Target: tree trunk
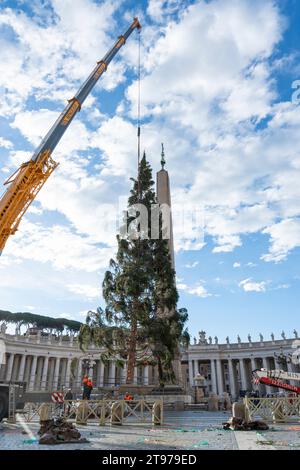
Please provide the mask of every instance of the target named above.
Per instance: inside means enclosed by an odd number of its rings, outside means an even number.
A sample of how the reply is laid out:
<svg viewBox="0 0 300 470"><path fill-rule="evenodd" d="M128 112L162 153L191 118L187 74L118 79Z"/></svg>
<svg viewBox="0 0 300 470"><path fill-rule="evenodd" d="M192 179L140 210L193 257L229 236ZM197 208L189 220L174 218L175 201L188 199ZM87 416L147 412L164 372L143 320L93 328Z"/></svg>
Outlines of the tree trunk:
<svg viewBox="0 0 300 470"><path fill-rule="evenodd" d="M133 384L134 380L134 371L136 363L136 355L137 333L137 323L135 314L133 314L133 319L131 323L131 324L128 353L128 358L127 371L126 384Z"/></svg>
<svg viewBox="0 0 300 470"><path fill-rule="evenodd" d="M163 369L160 357L157 358L158 372L158 379L160 387L163 387L164 385L164 376Z"/></svg>

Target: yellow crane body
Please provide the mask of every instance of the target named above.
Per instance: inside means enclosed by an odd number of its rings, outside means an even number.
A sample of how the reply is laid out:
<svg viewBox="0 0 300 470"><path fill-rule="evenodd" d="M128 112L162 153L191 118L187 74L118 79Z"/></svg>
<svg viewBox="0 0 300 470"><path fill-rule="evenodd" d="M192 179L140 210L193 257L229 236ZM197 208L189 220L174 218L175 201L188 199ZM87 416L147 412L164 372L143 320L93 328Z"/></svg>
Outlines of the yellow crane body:
<svg viewBox="0 0 300 470"><path fill-rule="evenodd" d="M1 254L9 236L14 234L17 230L22 217L38 193L49 177L58 165L52 158L49 150L43 152L39 160L36 162L32 160L23 164L5 183L5 185L10 185L0 201L0 252Z"/></svg>

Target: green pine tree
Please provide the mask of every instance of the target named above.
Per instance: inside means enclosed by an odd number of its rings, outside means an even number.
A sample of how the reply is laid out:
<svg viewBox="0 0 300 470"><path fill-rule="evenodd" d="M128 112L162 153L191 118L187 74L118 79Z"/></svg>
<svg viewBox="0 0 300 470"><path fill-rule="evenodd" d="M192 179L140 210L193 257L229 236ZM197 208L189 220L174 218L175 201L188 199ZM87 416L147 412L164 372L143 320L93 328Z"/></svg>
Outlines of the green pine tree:
<svg viewBox="0 0 300 470"><path fill-rule="evenodd" d="M156 204L156 197L153 187L152 170L144 155L140 163L138 180L132 179L133 185L128 202L130 208L135 204L142 204L147 210L149 216L146 224L142 226L134 215L126 216L125 225L127 236L123 238L117 235L118 249L116 259L110 261L110 269L106 272L103 283L103 296L106 303L106 310L98 309L96 313L90 312L86 324L82 327L79 338L81 344L86 345L91 341L106 348L108 356L104 360L112 356L120 359L127 360L127 372L126 383L133 383L135 366L141 363L154 363L158 365L158 369L160 382L174 379L172 363L176 354L180 340L189 336L183 327L187 319L186 310L176 310L178 298L175 282L175 273L172 268L167 241L162 239L151 240L151 205Z"/></svg>

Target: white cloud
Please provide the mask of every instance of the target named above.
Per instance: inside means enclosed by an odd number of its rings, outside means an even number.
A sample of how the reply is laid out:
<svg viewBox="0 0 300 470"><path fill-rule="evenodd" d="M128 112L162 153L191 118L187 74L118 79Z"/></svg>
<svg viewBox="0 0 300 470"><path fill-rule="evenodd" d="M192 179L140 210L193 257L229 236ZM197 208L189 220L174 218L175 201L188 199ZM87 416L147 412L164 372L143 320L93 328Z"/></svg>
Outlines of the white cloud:
<svg viewBox="0 0 300 470"><path fill-rule="evenodd" d="M254 281L250 278L248 279L243 280L239 283L239 287L244 288L242 289L246 292L266 292L266 287L268 283L267 281L263 281L259 282Z"/></svg>
<svg viewBox="0 0 300 470"><path fill-rule="evenodd" d="M234 262L233 267L233 268L237 268L241 267L241 263L239 262Z"/></svg>
<svg viewBox="0 0 300 470"><path fill-rule="evenodd" d="M124 119L118 116L114 116L114 117L103 122L102 124L95 134L92 142L93 146L99 149L103 152L104 158L101 174L105 178L113 176L118 176L122 177L135 174L136 170L136 158L134 158L137 153L136 146L136 127Z"/></svg>
<svg viewBox="0 0 300 470"><path fill-rule="evenodd" d="M9 153L9 159L7 163L7 164L15 170L15 169L19 168L21 164L26 162L29 161L32 156L32 152L19 150L14 150Z"/></svg>
<svg viewBox="0 0 300 470"><path fill-rule="evenodd" d="M33 260L42 263L51 263L55 269L62 270L70 270L90 272L95 272L102 268L106 269L109 259L113 256L114 250L108 247L99 247L90 240L72 232L69 228L57 225L50 227L44 227L39 224L33 224L24 219L17 234L13 236L8 240L5 251L5 255L11 260Z"/></svg>
<svg viewBox="0 0 300 470"><path fill-rule="evenodd" d="M272 110L273 88L270 69L267 60L281 37L283 29L282 20L273 2L245 1L216 1L208 3L199 2L187 8L175 1L153 1L148 4L148 14L157 22L164 16L165 25L155 28L162 36L153 35L147 25L143 32L147 37L147 48L143 45L143 62L144 70L142 84L144 113L152 115L152 122L143 127L143 144L154 158L157 151L157 135L161 134L167 140L168 158L175 203L193 205L200 200L205 210L205 230L216 242L214 253L229 252L242 245L240 234L260 231L273 224L277 214L273 207L265 203L266 196L271 199L271 190L253 189L253 183L274 168L273 148L269 149L274 138L268 132L255 134L249 122L241 127L240 121L260 118L271 112L278 128L289 120L291 124L298 122L292 111L280 108ZM112 208L101 204L108 192L115 201L122 190L128 191L128 185L124 184L124 176L135 174L136 129L127 119L127 106L122 103L122 114L108 119L102 116L99 128L94 133L77 117L59 145L54 156L63 162L38 198L44 208L62 212L80 233L92 233L95 239L100 232L99 221L104 210L111 213ZM110 16L118 6L107 1L97 6L87 0L78 0L69 15L69 0L64 3L53 1L53 8L58 17L42 28L31 20L8 9L1 18L9 23L40 67L46 57L49 76L40 73L48 82L44 93L62 93L59 99L63 98L65 87L71 77L82 79L88 61L92 62L100 44L109 43L107 27L98 28L99 15ZM34 145L38 143L58 114L45 109L38 111L25 111L17 114L12 124ZM201 249L204 245L201 221L196 227L183 233L182 224L174 217L175 249L180 250ZM84 149L97 150L99 160L95 177L88 174L85 162L79 159L78 152ZM132 83L127 92L134 117L136 113L136 83ZM61 60L57 51L68 49L63 69L69 80L59 75ZM35 41L45 39L51 30L56 32L45 51ZM137 43L135 38L127 45L132 65ZM113 232L112 227L102 240L108 244ZM183 174L182 169L182 155L189 156ZM175 20L167 17L173 11L182 13ZM34 84L41 94L46 84ZM276 175L280 175L281 165L276 164ZM296 200L297 193L290 190L292 200ZM281 160L286 166L289 159L284 155ZM283 200L282 194L277 194L276 201ZM194 54L194 44L201 48ZM85 28L86 23L90 25L88 35ZM95 224L91 213L97 213ZM278 159L282 148L277 149ZM126 48L121 53L126 58ZM189 189L181 190L188 183ZM22 63L23 50L19 57ZM299 188L295 181L292 187Z"/></svg>
<svg viewBox="0 0 300 470"><path fill-rule="evenodd" d="M285 219L278 223L273 225L269 228L265 229L263 233L270 235L271 241L271 245L269 251L269 253L262 256L262 259L268 262L272 261L277 262L282 261L286 259L290 251L292 251L296 246L300 246L300 219Z"/></svg>
<svg viewBox="0 0 300 470"><path fill-rule="evenodd" d="M47 109L41 109L37 111L28 111L20 112L15 118L11 125L11 127L18 129L35 148L39 145L42 139L47 133L59 116L58 112L51 111ZM55 151L55 155L62 155L66 156L75 151L86 150L91 146L91 134L83 123L79 119L75 119L71 126L62 138Z"/></svg>
<svg viewBox="0 0 300 470"><path fill-rule="evenodd" d="M87 309L83 310L79 312L80 317L84 317L84 319L85 319L89 310Z"/></svg>
<svg viewBox="0 0 300 470"><path fill-rule="evenodd" d="M99 298L100 296L100 288L98 287L88 285L76 284L71 284L73 285L68 285L67 287L69 291L83 297L87 298L88 300L93 299Z"/></svg>
<svg viewBox="0 0 300 470"><path fill-rule="evenodd" d="M196 261L192 263L188 263L184 265L185 268L189 268L191 269L196 267L199 263L200 262Z"/></svg>
<svg viewBox="0 0 300 470"><path fill-rule="evenodd" d="M270 236L270 252L262 258L266 261L283 260L293 248L300 245L298 224L300 191L299 180L300 175L299 154L300 108L288 103L275 104L271 57L281 39L284 28L279 11L273 1L247 0L216 0L209 2L197 1L187 9L175 1L150 1L147 12L156 23L142 29L142 91L143 113L149 119L142 129L142 143L155 169L158 165L160 140L166 143L167 167L170 173L173 204L194 208L200 205L205 218L186 231L179 218L174 216L175 250L199 250L205 245L202 228L215 242L214 253L228 253L241 246L244 235L263 231ZM125 90L126 99L119 101L117 116L105 117L96 91L89 99L66 133L53 157L62 163L38 196L38 205L32 205L35 221L41 210L39 225L22 222L19 233L6 246L11 260L33 259L44 263L52 263L56 269L92 272L107 265L115 244L115 213L119 195L128 195L128 178L136 173L136 128L128 118L136 115L137 86L136 81ZM112 17L120 2L104 1L100 4L87 0L54 0L52 12L43 13L43 26L36 20L9 9L3 9L0 19L17 36L17 41L2 40L0 51L0 87L6 90L0 114L8 115L14 131L20 131L34 148L50 127L63 105L111 44L116 28ZM97 88L111 89L123 80L125 68L136 66L137 40L134 34ZM33 155L18 146L6 147L11 152L6 166L16 167ZM65 217L66 226L44 227L46 211L58 212ZM44 102L39 112L27 107L27 99L34 97L36 101L46 99L51 102L51 111ZM204 286L184 287L198 295L207 295ZM258 131L254 125L268 114L269 122ZM289 237L278 221L282 219L289 224ZM171 19L168 15L178 6L181 13Z"/></svg>
<svg viewBox="0 0 300 470"><path fill-rule="evenodd" d="M7 149L11 149L13 147L13 143L7 139L5 139L2 137L0 137L0 147Z"/></svg>
<svg viewBox="0 0 300 470"><path fill-rule="evenodd" d="M198 297L205 298L210 297L213 295L212 294L208 292L206 288L201 284L199 284L193 287L191 287L183 283L179 283L178 285L177 283L177 288L186 292L189 294L194 295Z"/></svg>
<svg viewBox="0 0 300 470"><path fill-rule="evenodd" d="M231 252L232 251L237 247L242 245L239 235L223 235L219 237L218 238L218 243L219 245L214 248L213 249L213 253Z"/></svg>
<svg viewBox="0 0 300 470"><path fill-rule="evenodd" d="M189 287L184 283L180 282L178 283L177 284L177 288L180 290L185 290Z"/></svg>
<svg viewBox="0 0 300 470"><path fill-rule="evenodd" d="M274 288L274 290L289 289L291 287L290 284L280 284Z"/></svg>
<svg viewBox="0 0 300 470"><path fill-rule="evenodd" d="M198 286L191 288L189 288L187 292L190 294L194 295L198 297L204 298L212 296L203 285L198 285Z"/></svg>
<svg viewBox="0 0 300 470"><path fill-rule="evenodd" d="M59 315L59 318L70 319L72 319L73 318L71 314L67 313L63 313Z"/></svg>
<svg viewBox="0 0 300 470"><path fill-rule="evenodd" d="M182 0L148 0L147 14L150 16L153 21L160 23L164 19L166 22L166 17L177 12L178 10L183 12L186 2Z"/></svg>
<svg viewBox="0 0 300 470"><path fill-rule="evenodd" d="M110 33L115 29L116 25L113 15L120 5L120 0L105 0L99 4L91 0L52 0L43 6L44 11L31 17L16 9L3 8L0 14L0 27L3 23L12 36L16 37L14 42L3 36L0 41L0 86L4 91L0 113L4 115L13 115L24 109L26 100L33 92L36 100L49 99L64 101L71 97L96 64L112 46L113 40ZM115 61L109 68L99 86L108 90L112 89L124 80L124 64Z"/></svg>
<svg viewBox="0 0 300 470"><path fill-rule="evenodd" d="M278 217L299 215L299 165L296 160L300 150L298 137L300 128L299 108L288 103L274 104L275 88L269 58L280 40L286 24L273 1L243 1L226 1L198 2L186 9L180 18L161 27L162 36L149 51L144 60L146 72L142 82L144 114L152 117L152 129L161 135L167 135L170 148L168 160L173 185L180 189L189 184L189 189L176 190L176 200L194 205L200 201L205 209L205 233L212 236L216 242L215 253L230 252L242 244L241 234L260 232L273 224ZM149 4L148 13L157 21L161 21L167 2L154 1ZM194 245L198 250L202 247L197 236L191 236L189 241L176 240L175 249L189 250ZM134 83L127 91L133 111L136 107L136 88ZM267 128L259 131L252 125L268 115L270 119ZM192 149L179 148L182 141L195 142ZM186 163L184 173L182 169L183 155ZM194 54L194 44L197 44L197 55Z"/></svg>
<svg viewBox="0 0 300 470"><path fill-rule="evenodd" d="M257 266L257 264L252 262L249 262L245 265L248 267L253 268Z"/></svg>

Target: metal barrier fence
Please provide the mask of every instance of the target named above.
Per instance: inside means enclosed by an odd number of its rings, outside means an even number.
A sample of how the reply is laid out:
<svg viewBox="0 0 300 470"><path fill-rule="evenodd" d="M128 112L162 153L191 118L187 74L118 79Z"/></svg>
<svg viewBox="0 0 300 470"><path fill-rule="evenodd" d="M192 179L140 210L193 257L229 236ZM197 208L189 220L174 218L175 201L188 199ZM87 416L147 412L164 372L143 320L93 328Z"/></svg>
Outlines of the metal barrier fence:
<svg viewBox="0 0 300 470"><path fill-rule="evenodd" d="M77 424L87 424L92 422L101 425L111 424L115 425L143 423L151 423L155 425L159 425L163 424L163 400L159 399L152 401L142 399L129 401L121 400L110 400L104 399L102 400L72 400L61 403L26 403L24 409L20 412L23 416L25 421L29 422L37 420L50 418L55 416L64 418L70 420L75 420Z"/></svg>
<svg viewBox="0 0 300 470"><path fill-rule="evenodd" d="M245 397L244 402L246 410L246 418L251 421L259 417L268 422L278 422L299 421L300 417L300 397L284 397L262 398L255 398Z"/></svg>
<svg viewBox="0 0 300 470"><path fill-rule="evenodd" d="M36 420L40 420L44 407L47 406L48 411L49 415L54 416L62 416L63 405L58 403L26 403L22 410L16 410L14 414L22 415L26 422L31 422Z"/></svg>

